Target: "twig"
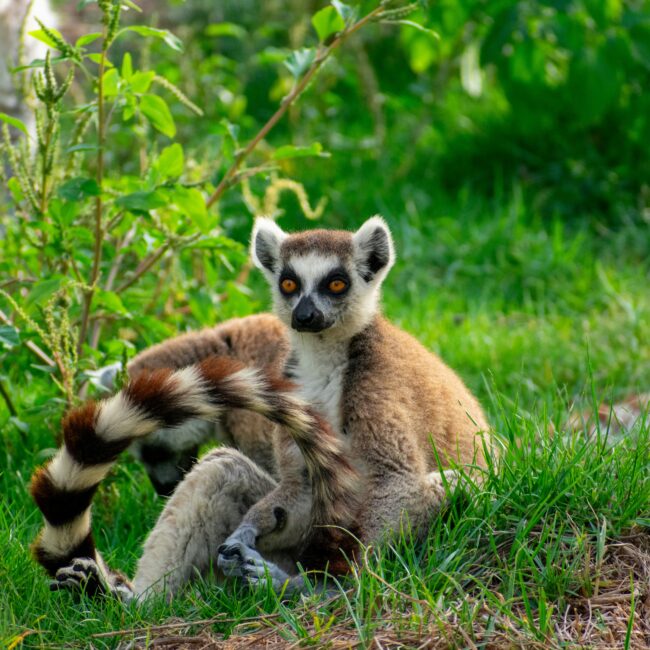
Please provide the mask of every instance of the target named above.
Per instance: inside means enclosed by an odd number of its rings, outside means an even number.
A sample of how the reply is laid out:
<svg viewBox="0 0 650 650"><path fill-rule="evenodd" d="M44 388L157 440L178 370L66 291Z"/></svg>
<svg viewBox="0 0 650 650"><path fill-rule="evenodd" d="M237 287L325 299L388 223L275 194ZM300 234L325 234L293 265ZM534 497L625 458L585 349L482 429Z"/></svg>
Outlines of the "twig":
<svg viewBox="0 0 650 650"><path fill-rule="evenodd" d="M57 365L41 348L31 341L26 341L24 345L42 361L47 365L52 367L56 367ZM10 318L0 309L0 320L7 325L12 325L10 326L15 327L12 322Z"/></svg>
<svg viewBox="0 0 650 650"><path fill-rule="evenodd" d="M118 294L129 288L145 273L168 251L177 245L184 246L192 243L200 238L202 234L198 233L193 235L178 237L171 236L161 247L142 261L135 270L131 278L118 286L114 291Z"/></svg>
<svg viewBox="0 0 650 650"><path fill-rule="evenodd" d="M237 154L236 158L206 202L208 208L215 204L232 184L241 164L284 115L292 104L302 93L323 64L331 54L335 50L350 36L366 24L380 15L384 12L384 8L381 4L349 28L340 33L328 46L320 50L310 67L298 83L296 83L290 93L284 98L276 111L241 152Z"/></svg>
<svg viewBox="0 0 650 650"><path fill-rule="evenodd" d="M98 125L97 142L98 146L96 180L99 189L95 201L95 222L94 243L93 264L89 286L84 295L83 307L76 353L81 354L88 326L88 320L92 301L95 290L100 268L102 245L103 186L105 126L104 114L105 110L104 101L104 74L106 62L106 55L109 43L107 41L108 36L106 27L104 27L103 40L98 76L98 88L97 119Z"/></svg>
<svg viewBox="0 0 650 650"><path fill-rule="evenodd" d="M6 404L10 414L13 418L17 416L17 411L11 399L9 394L4 385L0 379L0 394L3 398Z"/></svg>
<svg viewBox="0 0 650 650"><path fill-rule="evenodd" d="M12 278L7 280L0 283L0 289L5 289L5 288L17 283L32 283L37 281L37 278L32 277L28 277L20 278Z"/></svg>
<svg viewBox="0 0 650 650"><path fill-rule="evenodd" d="M105 288L106 291L112 291L114 283L123 261L126 254L124 250L128 247L136 233L136 227L134 226L125 234L124 238L117 248L117 254L113 261L106 281ZM103 319L94 322L91 334L91 348L95 349L99 342L103 321Z"/></svg>
<svg viewBox="0 0 650 650"><path fill-rule="evenodd" d="M161 258L171 247L171 243L167 241L157 250L142 261L135 270L131 278L120 285L114 291L119 294L129 288Z"/></svg>
<svg viewBox="0 0 650 650"><path fill-rule="evenodd" d="M117 636L123 636L131 634L145 633L150 634L155 632L195 626L208 626L219 623L236 623L255 622L265 620L271 620L280 616L280 612L263 615L239 618L225 618L219 615L210 618L193 621L182 621L171 623L158 625L137 629L123 629L91 634L90 638L109 638Z"/></svg>

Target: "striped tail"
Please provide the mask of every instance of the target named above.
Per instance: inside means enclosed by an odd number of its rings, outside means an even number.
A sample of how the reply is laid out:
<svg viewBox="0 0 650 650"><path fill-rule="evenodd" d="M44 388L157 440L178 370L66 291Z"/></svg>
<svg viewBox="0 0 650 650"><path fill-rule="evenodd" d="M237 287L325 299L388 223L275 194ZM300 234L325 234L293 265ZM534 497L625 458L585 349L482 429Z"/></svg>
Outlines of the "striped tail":
<svg viewBox="0 0 650 650"><path fill-rule="evenodd" d="M335 436L327 424L293 393L293 385L285 380L269 376L264 371L247 367L229 357L213 357L177 371L162 369L141 373L117 394L100 402L89 402L69 413L63 421L64 444L51 461L33 473L30 493L45 517L45 525L32 547L35 558L51 576L74 559L84 557L94 559L103 570L104 565L93 541L90 512L92 499L100 483L108 473L121 453L136 439L147 435L158 429L178 427L190 419L217 420L225 409L234 408L252 410L287 428L304 456L313 486L312 524L349 524L354 509L352 496L356 490L356 475L341 451Z"/></svg>

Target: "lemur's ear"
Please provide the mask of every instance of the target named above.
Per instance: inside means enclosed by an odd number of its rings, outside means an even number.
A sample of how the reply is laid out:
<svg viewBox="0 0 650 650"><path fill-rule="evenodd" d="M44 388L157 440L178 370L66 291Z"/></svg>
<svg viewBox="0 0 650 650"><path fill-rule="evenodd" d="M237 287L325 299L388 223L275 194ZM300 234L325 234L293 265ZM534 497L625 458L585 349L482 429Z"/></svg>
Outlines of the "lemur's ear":
<svg viewBox="0 0 650 650"><path fill-rule="evenodd" d="M353 236L355 261L360 274L366 282L378 279L383 280L395 261L394 247L390 231L385 221L379 216L374 216L367 220Z"/></svg>
<svg viewBox="0 0 650 650"><path fill-rule="evenodd" d="M271 219L263 217L258 217L255 221L252 233L251 242L251 255L254 263L262 272L274 273L278 271L280 246L282 242L288 235Z"/></svg>

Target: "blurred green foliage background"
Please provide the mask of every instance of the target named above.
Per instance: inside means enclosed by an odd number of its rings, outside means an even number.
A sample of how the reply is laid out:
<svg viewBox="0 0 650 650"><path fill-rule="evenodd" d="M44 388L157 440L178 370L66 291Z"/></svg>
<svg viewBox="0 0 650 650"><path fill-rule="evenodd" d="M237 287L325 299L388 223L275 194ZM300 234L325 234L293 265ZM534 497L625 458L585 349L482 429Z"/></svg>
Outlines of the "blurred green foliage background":
<svg viewBox="0 0 650 650"><path fill-rule="evenodd" d="M248 273L246 246L254 214L269 213L287 229L319 226L353 228L373 213L382 213L395 231L400 261L389 286L388 312L436 347L432 321L449 317L456 324L475 314L556 313L578 319L587 309L602 310L623 302L627 278L639 289L647 279L650 190L650 3L642 0L447 0L387 4L386 12L345 39L276 124L251 152L214 203L209 202L247 146L304 76L315 56L358 20L380 7L379 2L339 3L269 0L141 2L141 13L123 3L118 34L110 44L104 76L103 177L98 181L98 89L102 15L94 1L55 0L63 45L41 30L35 37L52 45L52 73L60 86L73 70L72 85L58 104L30 103L54 144L28 147L20 130L5 124L4 159L5 200L0 209L0 307L5 315L2 381L8 386L20 383L23 369L36 381L56 382L27 396L27 411L62 407L53 392L70 404L85 394L86 372L181 331L267 308L266 291L259 276ZM453 345L446 358L465 364L476 388L501 354L497 345L489 356ZM555 373L576 392L584 358L584 336L571 325L576 347L572 369ZM632 384L644 373L623 361L608 381L627 373ZM28 87L28 74L44 70L42 59L17 71L17 81ZM45 364L21 344L32 339L55 363ZM630 314L637 329L639 315L635 292ZM100 0L106 15L121 2ZM99 196L100 244L96 246ZM523 385L509 373L503 381Z"/></svg>

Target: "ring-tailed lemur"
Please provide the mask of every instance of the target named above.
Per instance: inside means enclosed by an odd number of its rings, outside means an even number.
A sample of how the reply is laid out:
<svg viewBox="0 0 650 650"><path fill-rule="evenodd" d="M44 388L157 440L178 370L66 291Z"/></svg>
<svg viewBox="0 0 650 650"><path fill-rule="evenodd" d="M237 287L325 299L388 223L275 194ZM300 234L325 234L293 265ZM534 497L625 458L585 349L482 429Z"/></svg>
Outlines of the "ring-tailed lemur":
<svg viewBox="0 0 650 650"><path fill-rule="evenodd" d="M380 287L394 261L393 241L384 220L374 216L355 233L319 230L287 235L270 219L257 219L252 236L252 257L272 286L275 313L289 329L291 348L286 372L297 384L301 397L327 419L348 463L342 466L323 461L312 467L313 485L331 504L341 498L339 517L319 520L351 529L362 543L377 542L407 520L418 531L424 530L446 499L446 484L454 484L458 476L452 471L441 474L438 466L456 462L479 467L485 464L483 433L489 429L479 404L455 373L409 335L387 322L379 313ZM277 566L267 551L294 550L299 522L311 500L309 485L298 480L303 461L296 447L279 433L279 468L289 497L285 501L301 505L293 510L280 510L275 517L265 497L252 509L273 522L257 545L266 552L264 560L256 549L256 528L249 525L239 502L233 502L233 492L252 504L273 488L273 480L238 452L219 450L199 463L177 488L146 543L136 579L136 592L142 592L171 570L167 585L172 592L190 577L194 566L202 571L214 557L215 545L200 551L205 539L220 540L233 531L217 551L217 565L228 575L239 575L258 581L270 576L274 586L281 586L296 569L290 562ZM320 547L326 540L312 537L309 548L282 556L281 560L300 558L309 567L316 557L337 562L332 548ZM62 586L74 586L91 571L74 561L57 575ZM351 478L350 466L359 476L357 484ZM273 548L263 546L273 538Z"/></svg>
<svg viewBox="0 0 650 650"><path fill-rule="evenodd" d="M166 576L171 592L188 579L199 560L185 567L173 564L178 555L168 551L180 545L185 553L197 552L196 537L203 554L213 554L236 525L240 541L245 538L249 547L258 542L263 550L284 553L300 549L316 525L326 523L347 524L352 515L356 476L326 422L291 391L290 383L225 357L212 357L178 371L163 369L142 372L112 397L98 403L91 401L69 413L63 423L64 444L52 460L33 474L31 492L45 519L45 527L33 545L34 557L56 580L54 588L83 584L87 590L110 592L126 598L163 587ZM148 541L133 585L106 566L94 545L90 523L91 501L98 487L119 456L135 439L145 437L161 427L172 429L195 419L218 420L226 408L251 410L282 426L284 434L278 441L285 456L280 485L237 451L221 450L214 451L186 481L185 490L207 469L213 478L188 494L175 493L182 506L176 511L173 498L160 518L167 527L162 539L154 530ZM201 526L178 527L189 504L194 510L188 513L193 524L209 525L211 530L203 536ZM255 553L254 561L263 574L265 565L261 556ZM215 501L224 512L209 512ZM207 484L212 491L202 499ZM188 534L196 543L184 543ZM299 462L292 462L299 448ZM202 559L206 570L209 556Z"/></svg>

